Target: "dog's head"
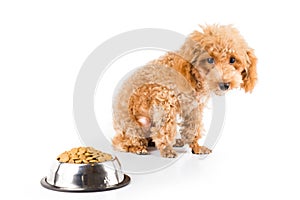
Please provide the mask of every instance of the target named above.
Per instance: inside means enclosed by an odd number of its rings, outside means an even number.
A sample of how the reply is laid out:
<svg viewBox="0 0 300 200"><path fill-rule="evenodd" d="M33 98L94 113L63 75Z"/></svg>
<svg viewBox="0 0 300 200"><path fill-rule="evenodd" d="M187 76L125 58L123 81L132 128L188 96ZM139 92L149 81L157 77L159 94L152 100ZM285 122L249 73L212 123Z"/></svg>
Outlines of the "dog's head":
<svg viewBox="0 0 300 200"><path fill-rule="evenodd" d="M243 88L247 92L251 92L255 85L257 79L256 68L256 63L257 59L254 54L254 50L249 47L246 42L240 34L239 31L230 25L225 26L215 25L208 26L202 27L202 32L194 31L188 39L189 41L189 45L193 44L192 56L190 59L191 64L199 71L203 78L204 75L210 90L211 91L218 95L224 95L228 90L236 88Z"/></svg>

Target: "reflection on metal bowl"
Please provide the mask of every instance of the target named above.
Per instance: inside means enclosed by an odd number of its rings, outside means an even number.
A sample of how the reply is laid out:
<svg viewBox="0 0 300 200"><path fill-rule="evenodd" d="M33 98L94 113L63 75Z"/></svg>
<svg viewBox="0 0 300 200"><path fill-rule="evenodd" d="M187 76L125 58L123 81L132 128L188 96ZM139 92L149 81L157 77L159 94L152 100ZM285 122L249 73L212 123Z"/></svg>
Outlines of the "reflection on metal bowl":
<svg viewBox="0 0 300 200"><path fill-rule="evenodd" d="M45 188L58 191L75 192L82 192L103 191L115 189L128 185L130 181L130 177L123 173L121 167L119 160L115 156L112 160L100 163L86 164L75 164L67 163L55 162L53 166L51 167L49 175L41 180L41 183Z"/></svg>

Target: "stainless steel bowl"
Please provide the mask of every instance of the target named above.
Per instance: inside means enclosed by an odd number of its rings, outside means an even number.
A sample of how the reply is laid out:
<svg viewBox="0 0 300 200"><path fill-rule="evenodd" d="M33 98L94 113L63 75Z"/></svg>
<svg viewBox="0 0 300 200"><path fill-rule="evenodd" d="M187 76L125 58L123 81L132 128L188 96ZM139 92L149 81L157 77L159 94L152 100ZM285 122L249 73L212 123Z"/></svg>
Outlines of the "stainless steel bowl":
<svg viewBox="0 0 300 200"><path fill-rule="evenodd" d="M49 175L41 180L41 185L48 189L59 191L74 192L84 192L103 191L115 189L128 185L130 181L130 177L122 172L120 163L116 156L113 160L100 163L86 164L75 164L55 162L53 166L51 167Z"/></svg>

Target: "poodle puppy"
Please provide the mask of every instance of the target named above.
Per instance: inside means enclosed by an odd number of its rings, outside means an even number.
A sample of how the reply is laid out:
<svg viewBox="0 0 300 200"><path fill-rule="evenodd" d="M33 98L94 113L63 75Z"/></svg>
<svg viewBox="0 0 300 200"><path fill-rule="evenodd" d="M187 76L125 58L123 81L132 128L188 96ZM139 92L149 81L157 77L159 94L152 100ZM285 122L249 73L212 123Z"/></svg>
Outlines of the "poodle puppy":
<svg viewBox="0 0 300 200"><path fill-rule="evenodd" d="M208 25L206 26L201 26L202 31L195 31L189 35L180 49L175 52L168 52L163 56L132 72L128 75L120 82L113 99L113 122L116 133L112 141L113 145L117 150L141 154L147 154L147 148L150 141L153 141L163 157L173 158L177 155L173 147L188 144L194 154L206 154L211 152L211 150L197 143L203 134L203 128L202 119L203 111L212 93L219 95L223 95L230 90L237 88L242 88L246 92L251 92L256 84L257 76L256 67L257 59L252 48L250 48L237 29L230 25ZM177 132L181 134L181 139L176 139Z"/></svg>

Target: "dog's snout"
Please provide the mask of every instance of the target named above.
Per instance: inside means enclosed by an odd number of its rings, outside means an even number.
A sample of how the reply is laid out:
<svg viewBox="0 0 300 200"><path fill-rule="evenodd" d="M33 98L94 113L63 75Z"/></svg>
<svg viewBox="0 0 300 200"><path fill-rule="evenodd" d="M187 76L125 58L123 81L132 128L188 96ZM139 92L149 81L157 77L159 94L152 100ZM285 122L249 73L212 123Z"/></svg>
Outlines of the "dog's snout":
<svg viewBox="0 0 300 200"><path fill-rule="evenodd" d="M223 82L219 83L219 88L224 91L228 90L230 86L230 83L226 83Z"/></svg>

